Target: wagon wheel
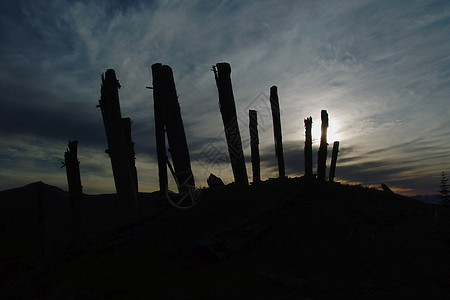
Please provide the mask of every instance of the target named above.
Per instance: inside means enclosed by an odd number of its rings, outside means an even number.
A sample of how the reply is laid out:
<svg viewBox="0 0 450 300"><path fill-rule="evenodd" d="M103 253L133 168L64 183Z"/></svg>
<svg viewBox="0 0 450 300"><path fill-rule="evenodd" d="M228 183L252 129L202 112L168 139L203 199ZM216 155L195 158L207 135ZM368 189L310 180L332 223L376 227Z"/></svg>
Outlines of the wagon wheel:
<svg viewBox="0 0 450 300"><path fill-rule="evenodd" d="M166 197L173 206L180 209L186 209L191 208L198 204L200 200L201 196L201 191L194 188L196 187L186 183L193 177L192 173L188 172L181 172L175 173L175 172L168 158L167 159L167 164L169 168L176 183L179 193L166 192ZM181 174L189 174L189 176L184 182L180 183L177 178L179 178L176 176Z"/></svg>

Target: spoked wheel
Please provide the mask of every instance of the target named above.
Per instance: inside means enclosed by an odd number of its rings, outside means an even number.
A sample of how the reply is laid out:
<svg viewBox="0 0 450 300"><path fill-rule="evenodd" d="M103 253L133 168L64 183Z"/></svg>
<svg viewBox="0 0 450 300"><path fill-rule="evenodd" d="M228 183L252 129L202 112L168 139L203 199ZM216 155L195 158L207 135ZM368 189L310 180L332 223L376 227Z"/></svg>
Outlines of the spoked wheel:
<svg viewBox="0 0 450 300"><path fill-rule="evenodd" d="M201 198L201 194L202 194L200 190L195 189L195 186L190 185L188 183L192 177L192 173L187 172L183 172L175 173L173 168L169 160L167 158L167 164L171 172L176 183L178 189L178 193L176 193L169 191L166 193L166 197L173 206L180 209L188 209L193 207L198 204ZM179 176L176 175L186 174L189 175L185 181L181 183L178 180Z"/></svg>

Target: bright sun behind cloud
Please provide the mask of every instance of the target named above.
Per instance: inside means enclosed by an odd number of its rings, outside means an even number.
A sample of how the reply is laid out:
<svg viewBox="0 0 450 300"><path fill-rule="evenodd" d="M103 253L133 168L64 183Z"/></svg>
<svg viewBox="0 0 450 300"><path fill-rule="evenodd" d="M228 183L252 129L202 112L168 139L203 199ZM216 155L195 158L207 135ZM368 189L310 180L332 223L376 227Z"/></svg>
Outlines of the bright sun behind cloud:
<svg viewBox="0 0 450 300"><path fill-rule="evenodd" d="M335 121L337 120L330 120L329 122L329 126L327 132L327 138L328 144L332 145L334 141L341 141L340 127L338 122ZM312 134L313 140L313 144L315 145L319 145L320 143L321 129L321 122L319 118L319 121L313 122Z"/></svg>

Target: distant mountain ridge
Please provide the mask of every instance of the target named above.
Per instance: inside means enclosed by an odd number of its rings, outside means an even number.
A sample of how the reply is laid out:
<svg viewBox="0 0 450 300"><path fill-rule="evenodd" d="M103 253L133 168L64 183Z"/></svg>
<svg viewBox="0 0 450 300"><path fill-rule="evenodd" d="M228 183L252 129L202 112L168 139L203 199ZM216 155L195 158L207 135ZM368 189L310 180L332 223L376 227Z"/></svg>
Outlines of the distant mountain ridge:
<svg viewBox="0 0 450 300"><path fill-rule="evenodd" d="M413 198L429 204L436 204L436 205L440 204L440 199L438 194L434 194L436 195L418 195L411 197Z"/></svg>
<svg viewBox="0 0 450 300"><path fill-rule="evenodd" d="M440 204L440 199L438 194L433 194L435 195L417 195L409 197L429 204ZM39 182L34 182L21 187L6 189L2 191L0 191L0 195L4 192L10 193L13 192L23 190L23 189L28 190L34 189L35 185L41 181L37 181ZM50 185L44 183L44 186L45 184L47 190L57 192L55 193L63 194L67 194L68 197L68 191L66 191L56 186ZM112 194L99 194L102 195L114 195Z"/></svg>

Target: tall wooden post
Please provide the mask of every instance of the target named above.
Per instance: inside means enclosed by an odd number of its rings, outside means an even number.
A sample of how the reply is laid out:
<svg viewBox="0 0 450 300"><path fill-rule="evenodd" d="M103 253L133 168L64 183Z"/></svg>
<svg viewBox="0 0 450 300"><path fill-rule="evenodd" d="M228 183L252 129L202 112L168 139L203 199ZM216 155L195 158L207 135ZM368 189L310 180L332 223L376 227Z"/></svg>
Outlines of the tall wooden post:
<svg viewBox="0 0 450 300"><path fill-rule="evenodd" d="M164 119L169 147L169 151L172 159L175 172L175 176L177 179L179 192L188 191L189 188L195 188L195 183L193 174L191 169L190 158L182 117L173 75L173 72L170 66L162 65L162 69L164 81L165 96L164 101Z"/></svg>
<svg viewBox="0 0 450 300"><path fill-rule="evenodd" d="M321 113L321 122L322 120L321 129L321 137L319 149L318 154L318 169L317 171L318 175L318 179L321 181L325 181L326 166L327 152L327 130L329 125L328 118L328 114L326 110L322 110Z"/></svg>
<svg viewBox="0 0 450 300"><path fill-rule="evenodd" d="M312 117L311 117L304 119L305 129L305 144L304 148L305 170L305 177L308 178L313 178L313 174L312 151Z"/></svg>
<svg viewBox="0 0 450 300"><path fill-rule="evenodd" d="M118 92L120 85L116 77L114 70L108 69L104 75L102 75L101 97L99 104L102 113L108 144L108 148L106 151L110 156L113 172L116 189L121 205L121 213L126 217L137 209L137 202L136 185L133 179L133 173L130 167L130 163L128 153L128 147L126 142L122 124Z"/></svg>
<svg viewBox="0 0 450 300"><path fill-rule="evenodd" d="M257 184L261 181L260 176L260 166L259 143L258 129L257 116L257 110L249 110L249 127L250 135L251 153L251 157L253 176L253 184Z"/></svg>
<svg viewBox="0 0 450 300"><path fill-rule="evenodd" d="M178 185L179 192L186 192L191 188L195 188L195 182L191 167L191 162L185 134L181 112L174 80L172 69L168 66L158 63L152 65L153 81L153 90L155 110L155 122L160 122L157 125L157 138L158 168L160 169L160 191L164 190L161 184L167 181L167 156L165 146L164 131L161 131L161 127L167 131L167 140L169 144L169 151L172 158L175 175Z"/></svg>
<svg viewBox="0 0 450 300"><path fill-rule="evenodd" d="M35 186L36 190L37 216L38 214L38 227L40 247L42 255L47 255L50 250L49 242L48 223L48 216L46 199L45 192L45 186L43 182L37 182Z"/></svg>
<svg viewBox="0 0 450 300"><path fill-rule="evenodd" d="M166 195L168 191L167 163L167 158L165 140L164 113L164 95L163 80L161 64L157 63L152 65L153 89L154 111L155 126L156 146L158 165L159 184L160 190L161 195Z"/></svg>
<svg viewBox="0 0 450 300"><path fill-rule="evenodd" d="M275 145L275 151L278 162L279 175L280 179L285 177L285 170L283 150L282 139L282 135L280 115L279 100L277 92L277 86L272 86L270 89L270 101L273 120L274 135Z"/></svg>
<svg viewBox="0 0 450 300"><path fill-rule="evenodd" d="M224 62L225 63L218 63L213 68L219 96L220 112L221 112L224 128L226 138L235 182L242 185L248 185L248 180L243 152L241 139L238 124L235 103L230 75L231 73L231 68L229 64Z"/></svg>
<svg viewBox="0 0 450 300"><path fill-rule="evenodd" d="M132 122L130 118L122 118L122 127L124 134L127 147L127 151L130 167L132 174L133 179L135 186L136 193L138 196L138 185L137 170L135 164L135 153L134 146L136 144L132 141L131 132L131 126Z"/></svg>
<svg viewBox="0 0 450 300"><path fill-rule="evenodd" d="M74 231L74 235L75 243L78 247L82 247L84 242L85 234L84 236L83 217L83 204L81 178L80 173L79 162L77 156L77 149L78 141L69 141L68 148L65 153L65 164L68 184L72 214L72 219Z"/></svg>
<svg viewBox="0 0 450 300"><path fill-rule="evenodd" d="M337 158L339 150L339 141L335 141L333 145L332 156L330 168L329 181L332 182L334 181L335 176L335 172L337 160Z"/></svg>

